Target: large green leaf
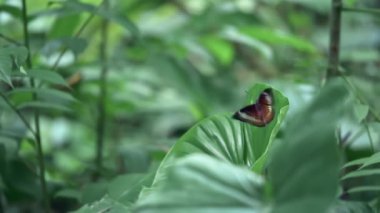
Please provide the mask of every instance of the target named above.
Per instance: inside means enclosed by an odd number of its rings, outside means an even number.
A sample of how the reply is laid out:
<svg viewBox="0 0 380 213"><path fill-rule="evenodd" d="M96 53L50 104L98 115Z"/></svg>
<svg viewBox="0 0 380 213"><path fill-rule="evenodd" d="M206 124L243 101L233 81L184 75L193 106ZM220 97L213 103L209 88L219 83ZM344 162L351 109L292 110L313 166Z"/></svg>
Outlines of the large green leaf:
<svg viewBox="0 0 380 213"><path fill-rule="evenodd" d="M346 97L346 90L342 84L333 83L324 88L314 101L303 111L294 116L289 122L286 129L283 141L274 145L267 169L269 181L272 183L274 198L274 212L303 212L316 213L325 212L331 205L334 200L338 190L340 159L335 136L335 128L344 108L343 104Z"/></svg>
<svg viewBox="0 0 380 213"><path fill-rule="evenodd" d="M247 169L235 166L227 162L218 160L203 154L194 154L179 160L167 170L167 180L150 194L137 202L133 212L142 213L204 213L225 213L266 212L270 209L265 205L264 188L264 180L259 176Z"/></svg>
<svg viewBox="0 0 380 213"><path fill-rule="evenodd" d="M165 168L174 162L178 158L193 153L205 153L209 155L237 165L243 165L260 172L267 157L268 151L283 119L288 108L288 100L278 91L273 89L275 105L274 104L275 117L271 123L264 127L257 127L232 119L230 115L218 115L205 119L191 129L174 145L161 164L156 175L155 182L159 181L162 177L162 173ZM258 84L248 91L248 103L255 102L260 93L270 86L263 84Z"/></svg>

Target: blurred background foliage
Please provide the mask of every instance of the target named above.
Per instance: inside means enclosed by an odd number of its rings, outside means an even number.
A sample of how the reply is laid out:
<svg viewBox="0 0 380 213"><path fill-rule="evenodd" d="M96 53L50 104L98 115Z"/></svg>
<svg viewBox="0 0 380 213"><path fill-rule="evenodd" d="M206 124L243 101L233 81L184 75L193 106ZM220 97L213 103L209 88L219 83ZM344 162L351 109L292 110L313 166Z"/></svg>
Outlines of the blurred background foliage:
<svg viewBox="0 0 380 213"><path fill-rule="evenodd" d="M101 0L65 1L53 1L39 0L27 1L30 47L30 52L34 70L28 69L23 65L28 51L21 45L24 39L21 0L0 0L0 69L1 89L14 104L28 116L37 108L41 113L41 132L49 194L53 197L52 206L60 210L60 205L74 207L99 199L113 184L123 182L123 174L140 174L154 171L174 142L195 123L208 116L223 112L233 112L242 106L247 89L256 82L265 82L280 90L289 98L290 108L285 121L292 118L298 108L308 102L320 87L327 67L329 32L329 13L331 5L329 0L312 1L304 0L187 0L140 0L110 1L109 9L100 9ZM374 142L375 150L379 150L380 130L379 119L380 98L379 73L380 59L380 18L379 14L344 12L342 22L341 62L347 85L355 101L355 108L342 123L339 136L345 140L348 159L354 159L366 156L371 152L368 134ZM15 212L21 209L38 208L34 202L42 198L36 173L37 159L34 149L33 136L9 106L1 98L0 143L4 149L2 157L8 165L0 177L0 204ZM98 108L100 92L102 25L104 18L109 22L107 43L104 50L108 57L106 65L109 69L106 79L104 157L100 180L95 183L91 182L95 168ZM41 101L31 103L32 97L30 90L22 91L24 73L37 79L41 89L37 92ZM365 8L380 7L377 0L345 0L344 5L348 7ZM13 63L9 65L8 54L12 55Z"/></svg>

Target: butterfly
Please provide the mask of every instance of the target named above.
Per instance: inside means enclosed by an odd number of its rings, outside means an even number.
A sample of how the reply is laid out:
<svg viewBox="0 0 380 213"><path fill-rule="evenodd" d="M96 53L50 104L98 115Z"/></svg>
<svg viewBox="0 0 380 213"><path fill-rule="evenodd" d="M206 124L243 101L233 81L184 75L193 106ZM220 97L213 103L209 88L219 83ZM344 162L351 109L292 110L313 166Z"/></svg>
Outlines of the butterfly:
<svg viewBox="0 0 380 213"><path fill-rule="evenodd" d="M241 109L235 113L234 112L233 118L250 124L256 126L261 127L265 126L273 120L275 113L273 106L274 102L273 94L271 88L267 88L260 93L259 97L254 104L249 105Z"/></svg>

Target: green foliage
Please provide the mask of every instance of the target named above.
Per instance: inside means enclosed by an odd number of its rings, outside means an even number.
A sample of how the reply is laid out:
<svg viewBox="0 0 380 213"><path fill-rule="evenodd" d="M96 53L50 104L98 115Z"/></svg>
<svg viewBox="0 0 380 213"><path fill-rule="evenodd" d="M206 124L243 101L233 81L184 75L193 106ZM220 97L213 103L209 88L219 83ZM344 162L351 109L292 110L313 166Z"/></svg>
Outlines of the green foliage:
<svg viewBox="0 0 380 213"><path fill-rule="evenodd" d="M267 167L268 177L266 185L263 179L251 171L237 167L227 160L210 152L204 152L214 158L194 154L173 162L169 166L165 160L161 166L165 166L162 177L158 173L156 177L159 181L150 189L143 192L135 208L135 212L218 212L222 211L231 212L265 211L274 212L324 212L331 208L338 189L339 163L339 154L334 136L334 127L337 123L340 116L344 110L341 106L342 101L347 97L344 88L339 84L333 84L326 87L316 99L301 113L287 125L288 131L281 143L277 143L271 151L271 157ZM312 128L305 128L303 124L297 121L300 118L306 119ZM329 105L321 105L317 111L315 107L327 99L332 99ZM210 137L200 137L204 145L209 145ZM239 144L239 140L229 138L232 144ZM225 123L224 127L233 130L233 126ZM192 146L186 146L187 150L194 150ZM326 119L330 121L328 125L323 123ZM351 208L361 208L353 204ZM248 150L253 148L247 146ZM305 131L298 131L303 128ZM169 153L168 157L173 154Z"/></svg>
<svg viewBox="0 0 380 213"><path fill-rule="evenodd" d="M327 66L331 7L330 1L309 1L303 0L281 1L212 0L198 1L137 0L119 1L110 0L24 1L0 1L0 211L43 212L44 208L59 212L239 212L380 212L379 177L380 99L375 95L380 93L379 80L379 39L376 35L378 27L379 2L350 0L343 1L343 17L341 21L340 64L344 83L325 83L322 79ZM256 127L231 119L232 112L256 101L260 92L267 87L274 87L275 119L265 127ZM46 194L39 174L45 166ZM102 153L100 166L93 162Z"/></svg>
<svg viewBox="0 0 380 213"><path fill-rule="evenodd" d="M165 169L175 162L179 158L192 153L204 153L222 160L238 165L244 165L257 171L261 171L267 157L268 151L281 122L285 115L288 107L288 100L279 92L274 89L274 100L276 104L273 111L277 112L274 119L269 125L264 128L256 127L233 120L231 115L223 115L207 118L188 131L171 149L161 164L156 174L155 183L160 181L163 177L163 173L165 173ZM259 94L269 86L258 84L248 91L249 97L247 102L251 103L256 101Z"/></svg>
<svg viewBox="0 0 380 213"><path fill-rule="evenodd" d="M18 67L20 67L25 61L27 57L28 51L25 47L19 47L12 46L8 47L0 47L0 80L1 80L11 85L12 84L11 79L11 75L13 68L13 64L14 64Z"/></svg>
<svg viewBox="0 0 380 213"><path fill-rule="evenodd" d="M347 163L344 167L347 172L341 179L345 187L344 195L351 199L355 200L364 201L371 201L379 198L379 194L380 190L379 185L379 179L380 171L379 167L380 163L380 157L379 153L372 154L372 156L355 160Z"/></svg>

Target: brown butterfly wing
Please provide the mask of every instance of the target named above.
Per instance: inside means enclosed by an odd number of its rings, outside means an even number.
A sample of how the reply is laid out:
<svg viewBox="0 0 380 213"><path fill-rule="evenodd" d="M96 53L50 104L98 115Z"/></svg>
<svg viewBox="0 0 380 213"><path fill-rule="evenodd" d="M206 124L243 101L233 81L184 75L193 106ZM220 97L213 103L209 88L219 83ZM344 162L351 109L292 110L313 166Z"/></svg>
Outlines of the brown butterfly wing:
<svg viewBox="0 0 380 213"><path fill-rule="evenodd" d="M260 95L257 101L257 103L263 105L272 106L274 103L272 89L270 88L266 89L260 94Z"/></svg>
<svg viewBox="0 0 380 213"><path fill-rule="evenodd" d="M272 105L273 103L273 99L272 90L269 88L263 91L260 95L258 99L255 104L249 105L241 109L233 115L233 118L259 127L263 127L264 126L273 120L274 116L274 110Z"/></svg>

